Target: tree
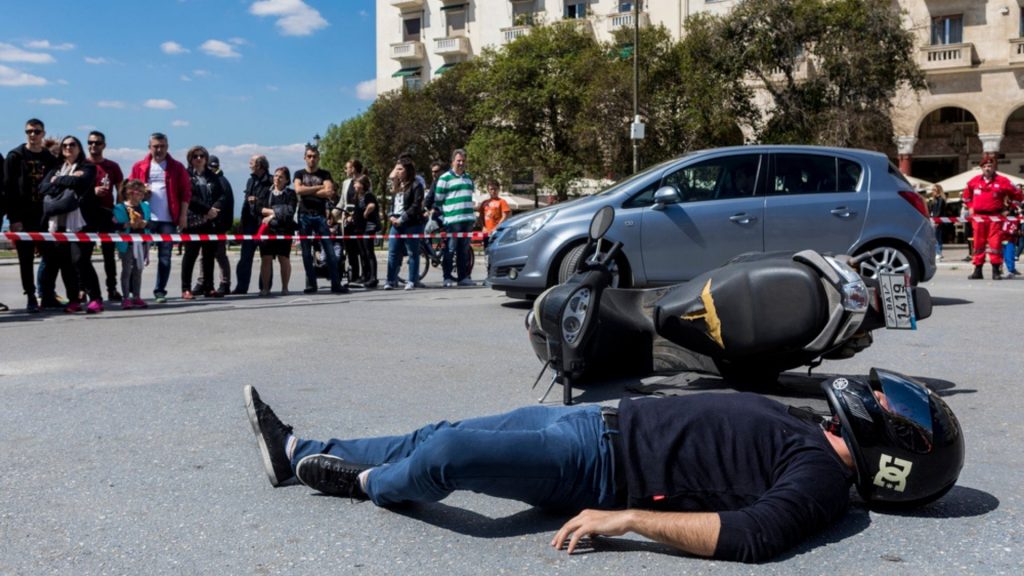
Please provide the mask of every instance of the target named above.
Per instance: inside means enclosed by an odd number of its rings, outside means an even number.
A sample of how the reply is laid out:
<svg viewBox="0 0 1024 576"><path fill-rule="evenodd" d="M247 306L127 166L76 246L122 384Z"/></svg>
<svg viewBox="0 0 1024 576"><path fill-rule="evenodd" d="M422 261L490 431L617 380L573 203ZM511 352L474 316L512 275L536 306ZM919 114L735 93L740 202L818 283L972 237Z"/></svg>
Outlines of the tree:
<svg viewBox="0 0 1024 576"><path fill-rule="evenodd" d="M369 153L367 136L370 120L370 113L363 112L337 125L333 124L329 125L320 143L321 161L323 167L334 174L344 173L345 163L352 158L357 158L365 163Z"/></svg>
<svg viewBox="0 0 1024 576"><path fill-rule="evenodd" d="M476 102L471 113L477 126L468 147L476 172L508 179L525 168L536 168L561 201L566 199L572 180L601 167L598 139L587 135L584 119L587 109L587 88L592 78L602 76L608 61L595 39L569 22L560 22L552 25L534 27L529 34L500 49L486 48L477 61L477 66L467 76L466 85Z"/></svg>
<svg viewBox="0 0 1024 576"><path fill-rule="evenodd" d="M725 49L712 55L718 63L738 62L751 77L757 79L772 103L766 111L767 120L758 133L761 141L783 143L787 142L886 149L891 146L893 130L888 113L891 101L898 89L905 86L916 90L924 87L923 75L913 59L913 35L902 27L899 14L888 0L747 0L721 20L720 32Z"/></svg>

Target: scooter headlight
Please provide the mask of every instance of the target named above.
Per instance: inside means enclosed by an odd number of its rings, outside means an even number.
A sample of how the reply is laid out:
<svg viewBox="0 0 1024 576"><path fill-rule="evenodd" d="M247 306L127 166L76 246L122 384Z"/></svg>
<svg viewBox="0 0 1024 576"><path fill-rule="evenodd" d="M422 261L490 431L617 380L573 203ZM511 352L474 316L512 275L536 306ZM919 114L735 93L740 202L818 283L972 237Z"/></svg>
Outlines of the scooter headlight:
<svg viewBox="0 0 1024 576"><path fill-rule="evenodd" d="M590 307L592 296L592 292L590 288L583 287L579 289L570 296L562 312L561 327L563 338L568 345L575 345L578 341L583 329Z"/></svg>

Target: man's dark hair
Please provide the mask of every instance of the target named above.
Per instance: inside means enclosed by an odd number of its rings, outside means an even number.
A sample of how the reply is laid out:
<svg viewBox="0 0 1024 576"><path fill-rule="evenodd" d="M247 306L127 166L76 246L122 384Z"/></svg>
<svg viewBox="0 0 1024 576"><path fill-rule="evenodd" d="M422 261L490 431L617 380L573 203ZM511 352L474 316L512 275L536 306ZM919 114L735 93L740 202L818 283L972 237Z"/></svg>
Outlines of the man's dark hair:
<svg viewBox="0 0 1024 576"><path fill-rule="evenodd" d="M362 175L364 171L364 167L362 163L359 159L355 158L350 158L349 162L352 166L356 174Z"/></svg>
<svg viewBox="0 0 1024 576"><path fill-rule="evenodd" d="M167 136L163 133L159 132L155 132L150 135L149 139L152 140L162 141L166 142L168 140Z"/></svg>
<svg viewBox="0 0 1024 576"><path fill-rule="evenodd" d="M288 167L282 166L274 170L274 174L277 174L279 172L283 172L285 177L285 181L291 182L291 173Z"/></svg>
<svg viewBox="0 0 1024 576"><path fill-rule="evenodd" d="M491 179L486 182L486 187L489 188L493 186L499 189L500 191L501 185L499 181L495 179Z"/></svg>
<svg viewBox="0 0 1024 576"><path fill-rule="evenodd" d="M40 119L36 118L31 118L26 121L25 126L34 126L39 128L45 130L45 125Z"/></svg>
<svg viewBox="0 0 1024 576"><path fill-rule="evenodd" d="M105 144L106 140L105 134L97 130L94 130L89 132L88 136L91 137L96 136L94 137L99 137Z"/></svg>
<svg viewBox="0 0 1024 576"><path fill-rule="evenodd" d="M451 161L455 160L456 156L461 155L465 158L468 158L468 155L465 149L459 148L453 151L451 155Z"/></svg>
<svg viewBox="0 0 1024 576"><path fill-rule="evenodd" d="M314 151L319 157L320 153L318 147L312 144L307 143L305 146L305 152Z"/></svg>
<svg viewBox="0 0 1024 576"><path fill-rule="evenodd" d="M447 167L442 161L438 160L434 160L430 165L431 169L436 168L440 168L442 172L443 171L447 169Z"/></svg>

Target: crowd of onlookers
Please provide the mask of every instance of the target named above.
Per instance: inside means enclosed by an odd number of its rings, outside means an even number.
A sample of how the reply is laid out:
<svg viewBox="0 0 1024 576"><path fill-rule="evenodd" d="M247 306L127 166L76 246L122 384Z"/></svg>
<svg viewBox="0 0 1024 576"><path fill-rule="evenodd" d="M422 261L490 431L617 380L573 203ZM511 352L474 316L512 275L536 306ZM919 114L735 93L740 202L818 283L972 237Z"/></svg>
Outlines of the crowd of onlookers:
<svg viewBox="0 0 1024 576"><path fill-rule="evenodd" d="M398 288L403 259L408 259L404 290L418 288L422 234L443 230L456 235L447 239L441 256L444 287L472 286L469 233L480 218L487 234L511 214L496 181L487 182L490 197L478 207L473 202L474 181L466 171L467 152L453 151L450 164L435 160L430 167L431 184L418 174L410 155L399 156L379 199L359 159L348 160L341 183L320 166L320 152L316 146L306 145L303 168L292 173L286 166L272 170L265 156L255 155L249 161L250 174L241 197L240 232L252 235L344 235L337 247L331 238L299 240L307 294L318 292L318 276L329 280L331 293L348 293L350 285L372 290L380 285L372 237L390 229L384 290ZM189 147L183 164L169 155L167 136L161 133L150 134L147 154L132 166L126 178L118 163L104 157L107 137L94 129L84 143L74 136L48 140L43 122L34 118L25 122L25 142L0 159L0 225L6 214L11 232L117 232L127 234L224 234L232 229L235 214L233 189L216 159L204 146ZM14 243L28 313L49 309L100 314L111 301L126 309L148 307L141 283L143 268L151 264L150 245L140 241L100 242L106 297L93 261L95 242L59 242L18 240ZM256 250L261 258L257 282L260 296L269 296L273 282L273 263L277 261L281 295L290 293L292 239L242 240L233 283L226 240L183 241L180 277L182 299L249 293ZM166 303L174 243L156 241L156 278L151 301ZM57 293L57 275L62 279L64 297ZM196 261L200 263L199 275L193 278Z"/></svg>

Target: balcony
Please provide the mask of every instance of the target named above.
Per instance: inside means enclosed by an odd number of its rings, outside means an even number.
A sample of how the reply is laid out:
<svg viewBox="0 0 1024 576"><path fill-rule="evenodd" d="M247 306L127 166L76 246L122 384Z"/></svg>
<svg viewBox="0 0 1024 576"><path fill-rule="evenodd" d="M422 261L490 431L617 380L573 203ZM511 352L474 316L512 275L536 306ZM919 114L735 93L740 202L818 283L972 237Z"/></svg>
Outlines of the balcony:
<svg viewBox="0 0 1024 576"><path fill-rule="evenodd" d="M814 78L816 74L816 69L813 61L805 56L800 56L795 59L792 73L794 81L799 83ZM774 69L770 75L770 83L777 83L785 81L785 76L782 69Z"/></svg>
<svg viewBox="0 0 1024 576"><path fill-rule="evenodd" d="M634 26L634 14L631 12L618 12L607 15L607 19L608 31L613 33L618 30L624 28L632 30ZM647 12L641 12L639 15L639 28L647 28L650 24L650 18Z"/></svg>
<svg viewBox="0 0 1024 576"><path fill-rule="evenodd" d="M1017 38L1009 40L1009 64L1013 66L1019 66L1024 65L1024 38Z"/></svg>
<svg viewBox="0 0 1024 576"><path fill-rule="evenodd" d="M957 72L967 70L973 66L974 60L973 55L975 46L971 43L936 45L923 47L920 62L921 69L927 73L934 73Z"/></svg>
<svg viewBox="0 0 1024 576"><path fill-rule="evenodd" d="M391 44L390 49L390 58L396 60L419 60L424 58L425 54L422 42L415 41Z"/></svg>
<svg viewBox="0 0 1024 576"><path fill-rule="evenodd" d="M528 34L533 27L528 25L524 25L522 26L517 26L506 28L502 28L501 30L503 37L503 44L508 44L519 38Z"/></svg>
<svg viewBox="0 0 1024 576"><path fill-rule="evenodd" d="M457 55L470 56L470 46L469 39L463 36L453 36L455 37L435 38L433 53L439 55L445 56L452 55Z"/></svg>
<svg viewBox="0 0 1024 576"><path fill-rule="evenodd" d="M591 20L588 18L569 18L559 21L574 28L578 31L585 34L593 35L594 32Z"/></svg>
<svg viewBox="0 0 1024 576"><path fill-rule="evenodd" d="M397 8L401 10L422 9L424 5L424 0L389 0L391 7Z"/></svg>

